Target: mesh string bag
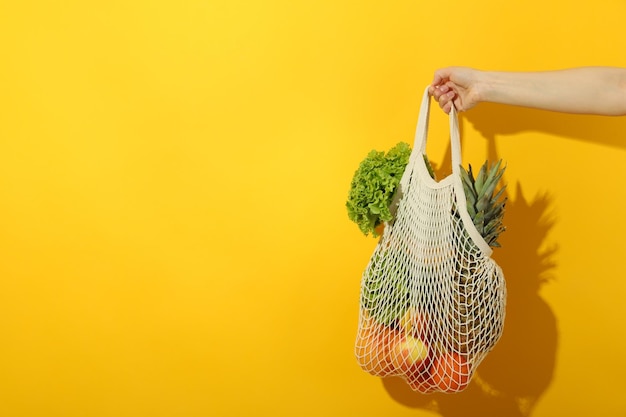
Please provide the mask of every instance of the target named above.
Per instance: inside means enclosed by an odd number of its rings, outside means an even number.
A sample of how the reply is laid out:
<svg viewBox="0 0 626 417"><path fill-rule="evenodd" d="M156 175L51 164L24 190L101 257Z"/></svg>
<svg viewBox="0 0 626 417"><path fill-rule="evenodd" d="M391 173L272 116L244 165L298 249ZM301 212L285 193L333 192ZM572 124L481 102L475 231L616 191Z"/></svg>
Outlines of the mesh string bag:
<svg viewBox="0 0 626 417"><path fill-rule="evenodd" d="M505 318L506 288L502 270L491 257L492 250L475 227L467 211L466 200L460 174L461 156L458 120L454 106L450 114L450 135L453 173L438 182L430 176L424 160L428 127L430 97L425 90L420 110L413 150L391 205L394 219L384 224L384 230L362 275L359 320L355 348L356 359L364 371L379 377L402 376L413 390L421 393L438 392L453 393L463 391L468 385L477 367L501 337Z"/></svg>

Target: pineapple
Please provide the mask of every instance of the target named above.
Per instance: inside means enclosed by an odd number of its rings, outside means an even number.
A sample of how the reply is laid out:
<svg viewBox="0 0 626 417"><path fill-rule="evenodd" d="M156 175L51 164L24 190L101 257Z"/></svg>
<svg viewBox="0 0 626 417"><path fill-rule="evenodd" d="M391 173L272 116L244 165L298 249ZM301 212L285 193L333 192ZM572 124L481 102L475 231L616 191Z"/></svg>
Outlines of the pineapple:
<svg viewBox="0 0 626 417"><path fill-rule="evenodd" d="M470 164L468 172L461 166L461 176L467 200L467 209L474 224L487 243L492 247L501 247L496 238L505 230L502 221L506 197L499 201L503 194L506 187L504 186L494 195L495 189L504 172L505 167L501 167L501 160L488 169L488 162L485 162L479 172L475 179Z"/></svg>
<svg viewBox="0 0 626 417"><path fill-rule="evenodd" d="M503 304L500 298L503 293L496 275L497 271L481 271L478 264L467 258L475 245L465 230L455 206L458 229L463 238L459 245L459 257L456 264L457 272L457 280L454 284L453 293L455 297L450 307L447 317L438 317L443 330L450 327L443 323L448 322L455 330L453 334L449 334L445 343L449 349L465 354L472 352L487 352L492 349L500 336L503 324L501 320ZM497 240L504 230L503 219L506 197L503 197L506 185L496 192L496 187L501 179L505 169L500 160L490 167L486 160L475 178L471 166L466 170L461 166L461 177L466 199L466 207L475 227L490 247L501 247ZM426 155L425 160L430 175L434 178L434 172Z"/></svg>
<svg viewBox="0 0 626 417"><path fill-rule="evenodd" d="M465 231L462 244L466 250L461 251L457 265L459 269L458 279L454 284L454 292L455 296L448 317L456 330L452 338L452 348L458 352L465 353L477 351L484 352L491 350L500 336L503 324L501 320L503 304L500 298L503 293L500 287L503 283L497 279L497 271L482 271L477 263L468 258L470 247L474 245ZM505 185L496 193L495 188L501 178L505 168L501 166L501 160L489 167L486 161L475 178L470 164L468 172L461 168L461 175L466 197L467 209L477 230L491 247L499 247L498 237L505 229L502 222L506 200L503 196ZM463 228L459 218L458 227Z"/></svg>

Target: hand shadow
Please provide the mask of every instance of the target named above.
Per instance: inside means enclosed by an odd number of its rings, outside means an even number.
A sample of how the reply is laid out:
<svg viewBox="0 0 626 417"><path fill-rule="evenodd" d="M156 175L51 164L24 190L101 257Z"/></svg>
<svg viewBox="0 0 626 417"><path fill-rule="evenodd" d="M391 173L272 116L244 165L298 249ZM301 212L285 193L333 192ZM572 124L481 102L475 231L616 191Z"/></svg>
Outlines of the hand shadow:
<svg viewBox="0 0 626 417"><path fill-rule="evenodd" d="M507 285L507 302L505 323L502 338L479 366L471 383L465 391L455 394L422 394L412 391L402 378L384 378L382 382L389 395L396 401L406 406L425 409L438 413L444 417L527 417L552 380L557 348L557 320L549 306L539 295L540 287L549 281L551 271L555 266L552 259L557 247L545 248L545 239L555 220L549 215L551 199L548 194L537 195L532 201L528 201L523 194L522 187L518 182L516 186L515 200L511 199L507 188L507 200L504 220L507 230L498 238L503 248L494 250L493 258L502 267ZM494 163L498 158L494 140L489 140L488 160ZM440 170L445 174L451 172L449 149Z"/></svg>
<svg viewBox="0 0 626 417"><path fill-rule="evenodd" d="M615 117L569 114L534 109L522 107L509 106L491 103L481 103L480 105L463 115L487 140L493 140L496 135L509 135L529 131L538 131L572 139L587 141L597 144L618 148L626 149L626 141L623 136L626 129L626 117Z"/></svg>

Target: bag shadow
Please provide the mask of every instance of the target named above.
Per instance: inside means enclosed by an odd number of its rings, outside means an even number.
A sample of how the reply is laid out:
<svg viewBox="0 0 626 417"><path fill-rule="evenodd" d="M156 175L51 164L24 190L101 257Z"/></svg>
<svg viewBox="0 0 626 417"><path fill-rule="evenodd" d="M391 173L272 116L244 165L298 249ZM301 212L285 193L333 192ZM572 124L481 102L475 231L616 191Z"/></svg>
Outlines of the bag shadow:
<svg viewBox="0 0 626 417"><path fill-rule="evenodd" d="M553 377L558 339L557 319L550 307L539 294L540 289L551 280L555 264L553 258L558 248L554 246L547 246L546 238L555 221L551 213L551 196L547 193L540 194L529 200L524 196L522 186L517 183L515 197L511 198L509 184L505 192L507 199L504 221L507 229L499 238L502 248L496 248L492 256L503 269L507 287L507 304L503 336L477 369L474 378L466 390L456 394L422 394L412 391L403 379L396 377L382 379L383 386L392 399L408 407L425 409L439 414L443 417L526 417L531 415L534 406L548 387ZM494 141L490 140L488 154L489 163L499 160ZM436 170L445 175L451 171L450 162L445 162ZM443 161L451 161L450 149Z"/></svg>

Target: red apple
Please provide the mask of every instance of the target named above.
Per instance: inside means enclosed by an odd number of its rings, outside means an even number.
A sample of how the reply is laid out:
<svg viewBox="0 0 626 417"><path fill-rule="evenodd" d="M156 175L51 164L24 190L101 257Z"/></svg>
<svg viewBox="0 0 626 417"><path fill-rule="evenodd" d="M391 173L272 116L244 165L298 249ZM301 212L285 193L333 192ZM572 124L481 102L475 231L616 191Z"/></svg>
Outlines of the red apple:
<svg viewBox="0 0 626 417"><path fill-rule="evenodd" d="M406 377L407 382L411 389L418 392L423 393L430 393L435 391L436 387L433 382L430 374L427 369L425 370L411 375Z"/></svg>
<svg viewBox="0 0 626 417"><path fill-rule="evenodd" d="M395 344L391 352L391 361L394 367L403 374L408 377L422 373L430 367L431 359L430 348L426 343L417 337L405 333Z"/></svg>

